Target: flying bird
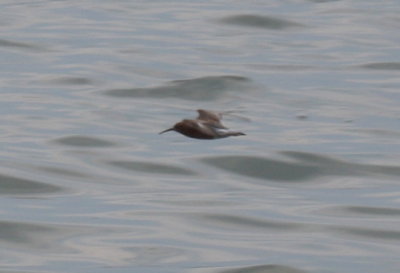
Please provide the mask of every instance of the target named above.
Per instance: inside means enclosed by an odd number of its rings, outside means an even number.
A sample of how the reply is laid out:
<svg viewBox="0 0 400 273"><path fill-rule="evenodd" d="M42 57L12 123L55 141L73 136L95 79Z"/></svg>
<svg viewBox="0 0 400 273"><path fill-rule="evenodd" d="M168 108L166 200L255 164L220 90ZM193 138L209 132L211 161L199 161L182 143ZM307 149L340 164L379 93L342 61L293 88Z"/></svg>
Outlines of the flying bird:
<svg viewBox="0 0 400 273"><path fill-rule="evenodd" d="M191 138L202 139L214 139L223 138L231 136L238 136L245 135L244 133L237 131L229 131L221 122L222 114L217 112L200 109L197 111L199 115L196 119L185 119L177 123L171 128L165 130L159 133L160 134L170 131L175 131L184 135Z"/></svg>

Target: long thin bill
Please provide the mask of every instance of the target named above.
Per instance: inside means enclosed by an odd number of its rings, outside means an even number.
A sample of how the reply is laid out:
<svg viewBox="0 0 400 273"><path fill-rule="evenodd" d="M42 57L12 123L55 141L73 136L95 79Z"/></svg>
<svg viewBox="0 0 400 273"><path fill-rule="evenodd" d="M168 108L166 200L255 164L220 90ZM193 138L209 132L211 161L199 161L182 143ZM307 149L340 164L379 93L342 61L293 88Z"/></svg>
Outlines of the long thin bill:
<svg viewBox="0 0 400 273"><path fill-rule="evenodd" d="M167 129L159 133L160 134L162 134L169 131L174 131L174 128L171 128Z"/></svg>

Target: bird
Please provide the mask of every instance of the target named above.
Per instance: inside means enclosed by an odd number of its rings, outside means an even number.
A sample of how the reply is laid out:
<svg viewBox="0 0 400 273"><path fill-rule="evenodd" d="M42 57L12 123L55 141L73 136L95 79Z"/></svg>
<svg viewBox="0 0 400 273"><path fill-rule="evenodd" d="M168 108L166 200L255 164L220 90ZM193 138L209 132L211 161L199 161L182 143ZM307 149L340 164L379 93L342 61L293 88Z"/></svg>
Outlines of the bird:
<svg viewBox="0 0 400 273"><path fill-rule="evenodd" d="M175 131L181 134L191 138L202 139L216 139L223 138L231 136L239 136L246 135L242 132L236 131L229 131L221 122L222 117L222 113L202 109L198 109L197 111L199 115L196 119L184 119L176 124L170 128L160 132L159 135L169 131Z"/></svg>

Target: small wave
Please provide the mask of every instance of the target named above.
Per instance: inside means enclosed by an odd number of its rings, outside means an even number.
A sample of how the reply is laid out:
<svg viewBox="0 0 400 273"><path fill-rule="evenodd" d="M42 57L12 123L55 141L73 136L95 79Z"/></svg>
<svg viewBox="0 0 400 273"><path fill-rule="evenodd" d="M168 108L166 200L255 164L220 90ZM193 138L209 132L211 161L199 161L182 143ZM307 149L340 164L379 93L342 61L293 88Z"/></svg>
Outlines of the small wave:
<svg viewBox="0 0 400 273"><path fill-rule="evenodd" d="M138 88L116 89L106 91L105 94L115 97L128 97L136 98L134 97L175 98L199 101L206 101L218 99L224 92L229 92L233 90L242 90L246 89L244 84L247 84L251 81L247 78L239 76L227 76L212 76L183 80L177 80L169 82L162 86L143 88Z"/></svg>
<svg viewBox="0 0 400 273"><path fill-rule="evenodd" d="M223 214L202 214L196 218L202 218L202 223L212 224L217 225L221 228L233 229L237 228L241 229L246 228L247 230L251 230L262 229L260 230L271 229L284 231L293 230L297 230L303 228L303 225L296 223L275 221L255 218L244 216L233 215Z"/></svg>
<svg viewBox="0 0 400 273"><path fill-rule="evenodd" d="M221 273L305 273L307 272L296 268L295 268L283 265L267 264L269 265L266 265L246 266L231 269L227 269L220 271L217 272Z"/></svg>
<svg viewBox="0 0 400 273"><path fill-rule="evenodd" d="M371 63L360 65L361 68L371 69L378 70L392 70L399 71L400 69L400 62L379 62L375 63Z"/></svg>
<svg viewBox="0 0 400 273"><path fill-rule="evenodd" d="M255 15L251 15L245 14L243 15L234 15L223 18L220 21L223 23L249 27L264 28L266 29L281 30L290 28L303 26L302 24L291 21L284 19L267 16Z"/></svg>
<svg viewBox="0 0 400 273"><path fill-rule="evenodd" d="M376 228L377 229L369 228L349 227L331 227L330 229L333 231L338 232L341 234L355 236L364 238L368 240L374 239L383 240L393 241L394 239L397 243L400 239L400 231L396 230L387 230Z"/></svg>
<svg viewBox="0 0 400 273"><path fill-rule="evenodd" d="M322 174L322 170L316 166L307 165L299 163L294 163L254 156L218 156L214 157L207 157L200 160L209 165L234 173L246 176L253 178L280 181L293 182L306 181L311 178Z"/></svg>
<svg viewBox="0 0 400 273"><path fill-rule="evenodd" d="M316 154L292 151L285 151L280 153L291 159L287 161L267 158L259 156L235 155L219 156L207 157L200 159L205 164L233 173L253 178L276 181L294 182L309 181L314 178L322 176L369 176L373 175L390 176L400 176L400 166L389 166L369 164L362 164L349 162L342 160Z"/></svg>
<svg viewBox="0 0 400 273"><path fill-rule="evenodd" d="M82 136L76 135L78 136L72 136L62 137L55 140L53 141L55 142L64 145L68 146L83 147L106 147L115 146L115 143L108 141L100 139L94 137Z"/></svg>
<svg viewBox="0 0 400 273"><path fill-rule="evenodd" d="M374 219L372 218L382 219L382 217L395 217L400 216L400 209L394 208L383 207L361 206L340 206L338 207L331 207L322 209L318 211L320 213L324 215L330 215L344 217L349 217L356 218L354 217L363 218L369 218Z"/></svg>
<svg viewBox="0 0 400 273"><path fill-rule="evenodd" d="M46 48L42 46L31 43L20 42L2 39L0 39L0 47L7 48L15 49L26 50L35 52L39 52L46 51Z"/></svg>
<svg viewBox="0 0 400 273"><path fill-rule="evenodd" d="M183 175L195 175L195 172L189 169L168 164L155 163L151 162L131 161L111 161L107 164L128 170L133 171L145 172L153 174L155 173L160 174Z"/></svg>
<svg viewBox="0 0 400 273"><path fill-rule="evenodd" d="M51 78L44 81L50 84L63 85L77 86L84 85L89 85L93 83L94 82L90 79L85 77L83 77L63 76L61 77Z"/></svg>
<svg viewBox="0 0 400 273"><path fill-rule="evenodd" d="M28 179L25 179L11 176L2 174L0 174L0 194L3 195L11 194L15 195L22 194L46 194L60 192L64 189L61 187L49 184Z"/></svg>

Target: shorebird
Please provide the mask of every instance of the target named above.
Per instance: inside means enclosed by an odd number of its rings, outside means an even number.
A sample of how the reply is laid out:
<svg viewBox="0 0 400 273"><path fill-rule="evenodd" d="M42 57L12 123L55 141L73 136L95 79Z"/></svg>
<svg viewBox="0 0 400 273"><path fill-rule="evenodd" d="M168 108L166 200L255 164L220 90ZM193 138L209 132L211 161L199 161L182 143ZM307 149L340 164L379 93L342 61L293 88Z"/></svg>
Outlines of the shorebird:
<svg viewBox="0 0 400 273"><path fill-rule="evenodd" d="M200 139L212 139L223 138L231 136L236 136L245 135L244 133L236 131L230 131L221 123L222 115L221 113L200 109L196 111L200 114L196 119L185 119L177 123L171 128L165 130L159 133L160 134L170 131L175 131L184 135L188 137Z"/></svg>

